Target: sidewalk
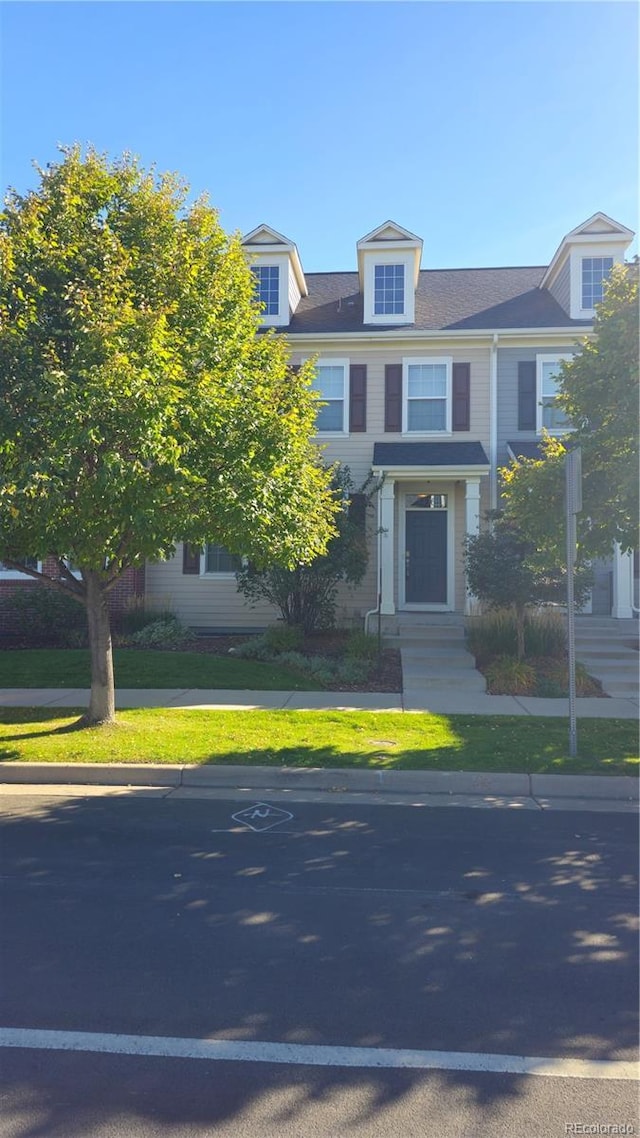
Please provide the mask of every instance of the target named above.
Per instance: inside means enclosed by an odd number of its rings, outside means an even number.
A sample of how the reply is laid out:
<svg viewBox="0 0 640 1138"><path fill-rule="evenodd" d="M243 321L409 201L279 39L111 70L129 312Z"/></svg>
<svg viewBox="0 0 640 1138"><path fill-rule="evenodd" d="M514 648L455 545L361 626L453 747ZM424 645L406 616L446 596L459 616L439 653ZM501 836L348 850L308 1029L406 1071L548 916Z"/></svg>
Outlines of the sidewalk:
<svg viewBox="0 0 640 1138"><path fill-rule="evenodd" d="M116 693L116 705L119 709L147 707L204 710L254 710L259 709L376 711L413 712L426 711L439 714L536 716L569 717L568 699L561 699L507 696L493 696L481 693L434 690L424 692L413 689L404 693L314 692L183 689L119 689ZM36 689L4 688L0 690L0 707L86 707L89 701L89 690L62 688ZM576 700L577 718L614 718L637 719L639 712L638 698L580 698Z"/></svg>

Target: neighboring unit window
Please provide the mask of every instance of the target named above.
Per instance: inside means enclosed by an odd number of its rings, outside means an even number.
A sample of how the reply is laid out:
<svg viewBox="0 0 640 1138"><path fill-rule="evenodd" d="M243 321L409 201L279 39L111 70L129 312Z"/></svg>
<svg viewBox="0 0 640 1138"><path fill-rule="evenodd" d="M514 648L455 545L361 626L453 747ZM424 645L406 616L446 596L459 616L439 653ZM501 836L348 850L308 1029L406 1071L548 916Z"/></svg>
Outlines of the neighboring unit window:
<svg viewBox="0 0 640 1138"><path fill-rule="evenodd" d="M603 285L612 270L613 264L613 257L591 257L582 259L582 309L592 309L603 300Z"/></svg>
<svg viewBox="0 0 640 1138"><path fill-rule="evenodd" d="M449 391L449 365L444 361L425 363L407 363L406 408L406 431L411 432L442 432L450 430Z"/></svg>
<svg viewBox="0 0 640 1138"><path fill-rule="evenodd" d="M320 362L316 365L316 372L313 384L314 389L319 392L326 405L319 409L316 424L317 432L345 432L346 382L347 366L346 362L333 361L324 363Z"/></svg>
<svg viewBox="0 0 640 1138"><path fill-rule="evenodd" d="M252 269L256 277L258 289L258 298L264 306L263 315L279 315L279 266L257 266Z"/></svg>
<svg viewBox="0 0 640 1138"><path fill-rule="evenodd" d="M383 264L375 266L374 275L374 314L403 314L405 310L404 289L404 264Z"/></svg>
<svg viewBox="0 0 640 1138"><path fill-rule="evenodd" d="M238 572L241 568L241 557L237 555L229 553L223 546L216 544L210 543L206 545L205 556L205 573L210 574L230 574Z"/></svg>
<svg viewBox="0 0 640 1138"><path fill-rule="evenodd" d="M26 567L36 570L38 569L38 559L34 557L19 558L17 560ZM0 560L0 572L9 573L15 573L19 574L19 571L8 567Z"/></svg>
<svg viewBox="0 0 640 1138"><path fill-rule="evenodd" d="M570 359L570 355L562 357L538 357L538 402L539 406L538 421L538 430L544 428L550 432L569 429L571 424L564 413L557 404L557 398L559 387L559 375L561 358Z"/></svg>

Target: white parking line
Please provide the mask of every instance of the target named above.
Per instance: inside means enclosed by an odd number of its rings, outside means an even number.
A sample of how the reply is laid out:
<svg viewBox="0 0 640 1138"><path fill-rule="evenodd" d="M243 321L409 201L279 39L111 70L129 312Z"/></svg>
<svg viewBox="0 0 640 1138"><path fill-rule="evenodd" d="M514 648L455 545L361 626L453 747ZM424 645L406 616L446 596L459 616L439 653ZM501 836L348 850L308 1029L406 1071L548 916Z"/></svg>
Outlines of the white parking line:
<svg viewBox="0 0 640 1138"><path fill-rule="evenodd" d="M0 1028L0 1047L42 1050L53 1050L216 1061L252 1062L349 1068L443 1070L540 1076L545 1077L632 1081L638 1077L638 1065L630 1061L540 1057L478 1053L294 1044L213 1039L199 1039L18 1028Z"/></svg>

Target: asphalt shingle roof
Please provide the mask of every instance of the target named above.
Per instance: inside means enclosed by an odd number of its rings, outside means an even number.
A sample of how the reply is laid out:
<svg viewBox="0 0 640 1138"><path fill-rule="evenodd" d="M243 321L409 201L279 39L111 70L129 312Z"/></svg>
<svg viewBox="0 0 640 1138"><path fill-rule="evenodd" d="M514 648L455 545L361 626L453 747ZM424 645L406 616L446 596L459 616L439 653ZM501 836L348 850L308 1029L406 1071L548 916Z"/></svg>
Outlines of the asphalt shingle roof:
<svg viewBox="0 0 640 1138"><path fill-rule="evenodd" d="M425 270L420 271L415 304L415 322L410 325L363 325L363 301L357 272L309 273L305 277L310 295L301 299L286 332L292 335L303 333L377 331L410 328L418 330L456 330L560 327L579 328L591 325L589 321L571 320L548 290L539 288L547 266L537 267Z"/></svg>
<svg viewBox="0 0 640 1138"><path fill-rule="evenodd" d="M455 466L488 465L488 459L480 442L437 441L433 442L407 442L375 443L372 466Z"/></svg>

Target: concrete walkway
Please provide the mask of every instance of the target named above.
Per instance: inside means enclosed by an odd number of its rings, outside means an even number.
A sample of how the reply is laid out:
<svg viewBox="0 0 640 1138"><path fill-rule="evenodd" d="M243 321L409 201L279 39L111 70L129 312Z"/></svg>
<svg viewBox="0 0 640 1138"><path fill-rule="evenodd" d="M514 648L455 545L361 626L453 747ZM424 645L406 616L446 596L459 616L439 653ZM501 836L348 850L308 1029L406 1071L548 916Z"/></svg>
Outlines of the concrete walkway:
<svg viewBox="0 0 640 1138"><path fill-rule="evenodd" d="M119 689L116 693L116 704L119 709L145 707L210 710L275 709L300 710L358 710L408 712L426 711L440 714L541 716L568 717L568 700L561 699L488 695L480 692L457 692L453 684L449 690L424 692L408 691L404 693L314 692L183 689ZM0 688L0 707L86 707L89 700L89 690L58 688L40 689ZM576 701L578 718L615 718L638 719L639 699L625 698L581 698Z"/></svg>

